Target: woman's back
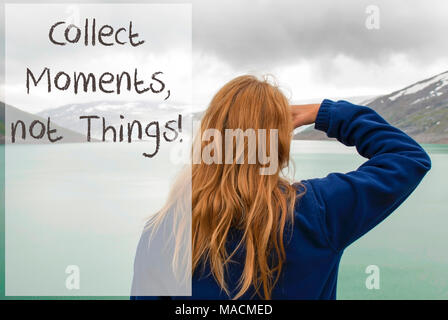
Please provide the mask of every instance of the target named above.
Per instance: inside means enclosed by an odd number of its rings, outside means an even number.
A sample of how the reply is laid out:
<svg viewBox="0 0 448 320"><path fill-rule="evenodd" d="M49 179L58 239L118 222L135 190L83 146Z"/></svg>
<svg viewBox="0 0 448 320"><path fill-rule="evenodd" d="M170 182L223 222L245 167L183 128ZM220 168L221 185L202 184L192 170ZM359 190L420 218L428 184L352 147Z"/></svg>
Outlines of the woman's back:
<svg viewBox="0 0 448 320"><path fill-rule="evenodd" d="M325 132L330 137L334 137L347 146L355 146L360 155L369 159L355 171L344 173L331 173L327 177L302 181L294 186L299 197L296 198L291 224L287 224L283 232L285 258L278 276L277 282L273 285L270 298L275 299L335 299L338 268L342 253L347 246L373 228L397 208L415 189L431 166L430 158L426 153L414 140L398 129L393 127L369 107L357 106L345 101L334 102L325 99L319 107L314 128ZM246 230L232 227L227 235L225 244L227 253L237 249L230 262L226 264L225 280L228 287L227 293L213 275L212 267L206 258L200 268L196 268L192 275L192 296L182 299L226 299L234 297L241 289L241 275L247 271L247 248L239 244ZM152 281L148 275L152 266L144 252L144 243L150 240L145 232L142 237L136 256L133 292L139 292ZM251 285L239 298L264 298ZM272 257L268 254L267 261ZM138 296L137 298L152 298Z"/></svg>

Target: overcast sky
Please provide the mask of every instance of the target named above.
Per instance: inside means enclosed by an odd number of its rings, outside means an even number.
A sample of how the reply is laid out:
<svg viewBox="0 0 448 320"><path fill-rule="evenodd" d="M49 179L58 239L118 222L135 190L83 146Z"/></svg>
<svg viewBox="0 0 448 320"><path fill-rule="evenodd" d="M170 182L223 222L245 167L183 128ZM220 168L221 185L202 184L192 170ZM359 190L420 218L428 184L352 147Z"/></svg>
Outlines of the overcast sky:
<svg viewBox="0 0 448 320"><path fill-rule="evenodd" d="M448 30L448 0L409 0L405 1L391 0L374 1L352 0L337 1L331 0L293 1L278 0L224 1L191 1L193 10L192 25L193 71L193 103L205 106L217 89L233 77L244 73L273 74L292 101L316 101L325 97L347 97L383 94L388 93L425 78L448 70L448 42L445 37ZM379 29L368 30L365 25L370 14L365 11L369 5L375 5L379 10ZM44 53L36 42L33 46L33 53Z"/></svg>

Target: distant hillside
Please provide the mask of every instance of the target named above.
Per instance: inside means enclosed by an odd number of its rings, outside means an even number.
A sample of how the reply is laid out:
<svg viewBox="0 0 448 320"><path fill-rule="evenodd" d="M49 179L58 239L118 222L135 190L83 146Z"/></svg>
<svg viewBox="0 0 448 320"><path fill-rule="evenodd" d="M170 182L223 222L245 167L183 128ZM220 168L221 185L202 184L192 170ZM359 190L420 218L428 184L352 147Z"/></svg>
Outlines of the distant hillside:
<svg viewBox="0 0 448 320"><path fill-rule="evenodd" d="M28 131L29 126L34 120L38 120L46 124L48 119L25 112L2 102L0 102L0 143L10 142L9 131L11 127L6 128L5 121L6 114L8 118L8 122L14 122L18 120L22 120L25 123ZM53 119L51 122L51 129L56 129L57 136L63 136L62 140L55 142L58 143L63 143L86 142L86 136L68 129L62 127L53 122ZM48 140L46 135L41 139L37 140L29 136L29 131L26 132L26 139L23 141L20 135L21 129L18 132L15 143L20 144L26 143L29 144L39 144L52 143ZM56 134L52 135L56 137Z"/></svg>
<svg viewBox="0 0 448 320"><path fill-rule="evenodd" d="M390 123L399 128L421 143L433 143L448 144L448 71L421 81L387 95L381 96L362 103L374 109ZM302 140L321 140L328 139L324 133L313 129L313 127L309 127L302 132L295 134L294 139Z"/></svg>

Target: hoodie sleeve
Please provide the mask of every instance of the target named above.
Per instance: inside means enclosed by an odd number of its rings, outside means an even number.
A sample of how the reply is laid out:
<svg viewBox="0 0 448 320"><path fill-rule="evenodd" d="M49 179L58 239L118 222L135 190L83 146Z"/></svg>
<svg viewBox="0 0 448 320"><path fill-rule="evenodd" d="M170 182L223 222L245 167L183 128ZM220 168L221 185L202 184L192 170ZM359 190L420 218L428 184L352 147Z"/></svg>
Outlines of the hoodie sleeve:
<svg viewBox="0 0 448 320"><path fill-rule="evenodd" d="M366 233L382 221L398 207L414 190L431 167L431 161L428 155L420 145L401 130L390 125L378 114L373 110L364 106L358 106L345 101L333 101L326 99L321 104L315 124L315 129L325 132L328 137L335 138L346 146L355 146L359 154L368 159L357 170L346 173L332 173L324 178L313 179L307 180L311 186L316 198L322 226L330 246L337 252L344 250L347 246Z"/></svg>

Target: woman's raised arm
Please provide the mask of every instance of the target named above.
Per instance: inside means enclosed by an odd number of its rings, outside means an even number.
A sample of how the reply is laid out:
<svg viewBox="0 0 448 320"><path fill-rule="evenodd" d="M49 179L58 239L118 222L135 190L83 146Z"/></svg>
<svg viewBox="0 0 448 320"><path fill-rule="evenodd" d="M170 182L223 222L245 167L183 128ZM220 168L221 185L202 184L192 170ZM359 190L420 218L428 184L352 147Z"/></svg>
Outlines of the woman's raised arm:
<svg viewBox="0 0 448 320"><path fill-rule="evenodd" d="M336 251L340 251L370 230L384 219L398 207L414 190L431 167L431 161L428 155L420 145L401 130L392 126L373 110L367 107L355 105L345 101L335 102L327 99L322 102L319 108L315 119L315 129L324 131L328 137L333 137L345 145L350 146L355 146L359 154L368 159L357 170L346 173L332 173L324 178L306 180L314 193L319 207L321 223L329 244ZM309 107L308 117L311 117L316 107Z"/></svg>

